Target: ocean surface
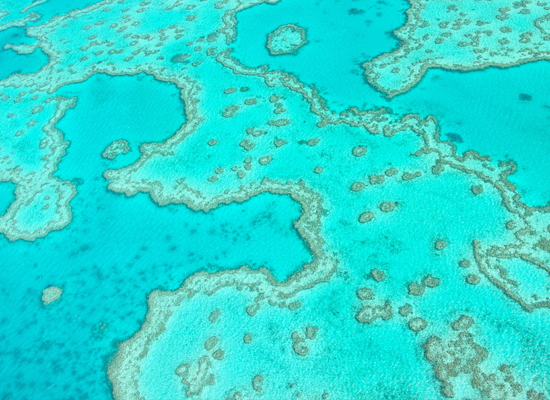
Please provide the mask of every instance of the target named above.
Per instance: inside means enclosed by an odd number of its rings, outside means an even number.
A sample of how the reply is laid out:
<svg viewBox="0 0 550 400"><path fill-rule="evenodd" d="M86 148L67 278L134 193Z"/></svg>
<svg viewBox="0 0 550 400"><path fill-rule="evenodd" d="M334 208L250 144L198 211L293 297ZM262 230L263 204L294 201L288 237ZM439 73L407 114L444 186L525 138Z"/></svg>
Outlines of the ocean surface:
<svg viewBox="0 0 550 400"><path fill-rule="evenodd" d="M248 66L269 65L271 70L281 69L295 75L306 84L314 84L329 105L339 110L354 106L364 110L386 107L399 114L415 113L423 117L436 116L445 132L443 139L451 140L460 152L473 150L498 160L512 160L518 163L518 173L511 178L528 204L534 206L545 206L550 200L550 179L541 179L541 172L550 169L550 159L544 155L550 151L550 94L542 83L548 81L550 72L548 61L541 61L509 68L490 68L464 73L460 71L429 70L420 83L409 91L390 100L364 81L361 64L397 47L399 42L391 33L404 24L406 19L404 13L408 4L404 1L377 1L373 5L353 0L327 1L306 1L282 0L274 5L264 4L246 10L238 15L238 32L233 56ZM311 41L297 54L271 57L265 47L265 35L289 21L307 29Z"/></svg>
<svg viewBox="0 0 550 400"><path fill-rule="evenodd" d="M371 85L365 75L366 64L406 46L396 33L426 0L229 0L225 1L37 0L34 5L0 0L0 305L0 399L293 399L550 399L550 206L550 65L546 42L537 45L538 56L527 62L519 57L508 65L475 66L465 54L459 69L438 68L435 62L468 47L449 44L427 61L421 81L394 97ZM279 55L269 48L268 36L287 24L304 30L304 42ZM450 9L443 15L422 14L430 40L443 19L462 19ZM471 22L490 16L477 0L467 0ZM533 24L540 9L522 13ZM535 45L522 39L523 53ZM12 46L28 50L21 55Z"/></svg>

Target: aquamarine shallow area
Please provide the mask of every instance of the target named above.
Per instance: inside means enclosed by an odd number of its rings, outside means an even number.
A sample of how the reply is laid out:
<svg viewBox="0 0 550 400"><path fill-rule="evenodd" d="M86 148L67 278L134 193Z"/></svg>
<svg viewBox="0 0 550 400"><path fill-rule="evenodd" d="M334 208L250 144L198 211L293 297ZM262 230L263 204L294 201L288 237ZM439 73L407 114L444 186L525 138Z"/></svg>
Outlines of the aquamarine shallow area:
<svg viewBox="0 0 550 400"><path fill-rule="evenodd" d="M307 251L292 230L291 219L300 215L297 205L287 197L261 196L246 203L223 206L208 214L192 212L183 206L157 207L145 194L130 199L101 190L101 185L89 183L89 191L83 190L89 201L76 202L73 222L69 228L33 243L21 242L9 243L4 238L0 244L2 263L2 303L14 305L0 311L0 338L10 341L9 349L4 347L0 360L4 384L0 390L2 398L38 398L36 393L48 393L49 399L84 398L93 399L108 398L110 390L105 374L108 359L115 351L115 343L128 337L139 328L145 315L147 294L156 288L175 289L190 274L204 268L211 271L247 264L252 266L267 265L281 276L301 267L302 262L308 261ZM61 301L45 310L40 301L41 291L49 285L59 285L64 291ZM285 248L283 255L275 243Z"/></svg>
<svg viewBox="0 0 550 400"><path fill-rule="evenodd" d="M363 79L361 64L399 45L390 32L404 24L407 5L443 4L432 0L234 0L212 1L162 0L108 0L69 15L33 23L19 39L33 43L33 34L52 59L37 74L15 75L0 82L0 192L7 210L0 222L0 290L0 358L0 399L177 400L188 398L211 400L322 400L543 399L550 396L550 263L550 209L527 208L507 176L514 164L497 161L529 153L519 140L491 146L495 136L504 138L520 126L545 128L529 120L544 117L545 94L524 79L546 80L546 74L534 70L521 77L519 67L505 79L517 79L517 85L503 85L499 69L492 80L481 74L431 71L407 93L388 100ZM291 23L306 30L307 43L294 55L269 56L266 47L267 33ZM40 7L54 7L48 17L80 7L87 1L49 0ZM442 138L489 155L493 160L470 153L457 157L454 146ZM463 0L468 5L487 4L486 0ZM62 291L61 297L48 305L46 300ZM488 154L477 143L487 139Z"/></svg>
<svg viewBox="0 0 550 400"><path fill-rule="evenodd" d="M113 161L105 161L100 165L104 169L121 167L136 161L140 155L139 146L144 143L163 142L175 133L186 122L185 105L180 96L180 90L173 84L156 80L153 76L144 74L133 76L112 76L104 74L95 74L84 82L63 87L56 93L68 98L77 97L76 107L69 110L57 126L65 135L70 144L67 150L67 154L60 163L60 177L64 179L83 178L82 174L91 175L97 178L102 173L96 169L90 172L87 167L97 167L95 162L83 163L84 160L97 158L114 141L124 139L130 144L130 153L120 155ZM76 176L64 175L65 166L81 165L79 169L70 171Z"/></svg>
<svg viewBox="0 0 550 400"><path fill-rule="evenodd" d="M243 11L237 14L237 40L230 46L235 48L232 55L245 65L250 66L269 65L271 70L281 69L296 75L302 82L315 85L321 95L326 96L330 94L331 106L356 106L366 109L383 96L377 92L364 82L361 64L382 53L391 51L398 45L398 41L390 33L404 24L406 20L404 12L408 7L408 2L401 0L388 2L378 1L374 3L352 0L281 0L275 4L262 4ZM284 24L295 24L307 30L308 43L295 54L270 56L266 46L267 35Z"/></svg>
<svg viewBox="0 0 550 400"><path fill-rule="evenodd" d="M34 7L29 10L38 13L41 17L37 21L28 23L28 26L38 25L47 21L56 16L62 15L74 10L82 9L91 5L98 3L98 0L49 0Z"/></svg>
<svg viewBox="0 0 550 400"><path fill-rule="evenodd" d="M104 181L98 179L89 181L79 186L79 195L73 203L73 222L65 229L33 242L9 242L3 237L0 242L1 303L12 306L0 309L0 340L11 343L0 350L0 367L3 383L0 387L0 397L8 399L37 399L45 395L49 399L110 399L110 387L105 374L109 359L115 351L117 342L127 339L141 326L146 312L146 298L151 291L158 288L175 290L192 272L205 269L211 272L247 264L254 268L265 264L281 279L311 260L308 252L291 225L300 213L300 207L287 196L261 195L244 203L222 206L208 213L194 212L182 205L159 207L145 194L129 198L106 190ZM61 300L45 308L40 299L42 290L51 285L57 285L64 290Z"/></svg>
<svg viewBox="0 0 550 400"><path fill-rule="evenodd" d="M37 40L25 36L25 28L12 28L4 31L0 31L0 80L4 79L13 74L28 74L36 72L49 61L49 57L40 49L36 49L32 54L19 54L15 51L11 49L4 49L4 46L9 43L14 45L23 44L33 44Z"/></svg>
<svg viewBox="0 0 550 400"><path fill-rule="evenodd" d="M8 181L9 182L0 182L0 216L5 214L5 213L15 198L15 193L14 193L16 185Z"/></svg>
<svg viewBox="0 0 550 400"><path fill-rule="evenodd" d="M144 143L164 141L174 134L185 121L184 104L180 97L179 89L173 84L156 80L153 76L143 74L131 76L111 76L103 74L96 74L84 82L62 88L58 93L64 96L77 96L78 100L74 109L69 110L57 126L65 135L70 144L56 174L62 179L71 180L76 186L78 192L71 204L73 211L73 224L81 213L86 213L92 204L98 212L105 205L107 212L115 197L102 198L106 196L126 197L107 191L107 183L101 174L108 168L119 168L139 158L139 146ZM300 209L289 197L286 202L270 200L257 205L261 210L249 223L252 227L245 225L242 212L231 211L236 205L230 205L226 222L212 222L221 232L234 231L244 242L249 241L251 248L264 256L251 259L242 256L237 247L219 252L213 260L220 259L221 266L217 266L215 262L202 265L207 270L234 268L245 264L253 268L264 266L270 269L278 280L284 280L310 258L307 252L300 255L305 246L289 222L284 228L276 227L276 221L271 222L271 212L294 221L300 217ZM101 158L101 153L108 144L121 138L126 139L132 149L127 155L120 155L113 161ZM134 223L132 218L117 222L117 213L102 216L90 214L90 221L101 221L121 227L125 227ZM198 235L204 235L200 241L208 248L217 250L223 248L223 244L209 239L207 235L216 233L215 228L197 227ZM166 258L165 250L155 249L166 264L182 265L182 260ZM172 238L177 236L178 224L172 221L174 233L169 234L170 218L165 221L166 227L160 230ZM154 225L146 229L142 226L135 235L141 235L144 243L155 228ZM287 242L272 237L271 228L285 236L289 234ZM151 224L161 224L157 216L150 214L145 220ZM198 217L189 212L182 220L182 224ZM134 243L135 238L128 241L114 240L117 246ZM288 250L284 256L279 256L279 246ZM167 248L173 251L178 247L175 242ZM136 205L136 213L143 204ZM171 240L158 238L166 243ZM187 241L180 236L180 240Z"/></svg>
<svg viewBox="0 0 550 400"><path fill-rule="evenodd" d="M269 65L271 70L280 69L295 75L306 84L314 84L330 106L343 109L354 105L362 110L385 107L398 114L415 113L422 117L435 116L440 121L444 140L451 139L460 151L474 150L498 160L515 160L520 170L509 179L517 185L524 201L530 206L542 206L550 202L550 178L540 179L550 167L550 160L546 155L550 150L550 96L543 82L550 80L550 61L541 61L508 68L494 68L465 72L436 69L429 69L419 84L407 92L389 100L363 79L361 64L397 46L398 42L390 33L403 25L407 3L398 1L379 2L373 7L366 7L355 1L338 1L334 2L314 1L282 0L274 5L265 4L245 10L237 15L238 34L233 55L246 66ZM267 51L264 38L272 28L288 23L298 23L308 29L308 43L297 55L272 57Z"/></svg>
<svg viewBox="0 0 550 400"><path fill-rule="evenodd" d="M438 70L429 70L419 85L403 96L395 98L392 102L405 104L408 111L422 112L422 116L431 115L437 116L444 134L443 138L452 140L460 153L473 149L496 160L514 160L518 166L518 171L508 179L517 185L523 201L532 206L543 206L550 202L550 179L548 175L550 166L550 94L544 82L550 82L550 63L546 60L505 69L492 68L464 73Z"/></svg>
<svg viewBox="0 0 550 400"><path fill-rule="evenodd" d="M0 80L8 77L14 74L25 74L37 72L41 67L47 63L48 58L41 50L37 50L31 54L21 55L10 49L0 50Z"/></svg>
<svg viewBox="0 0 550 400"><path fill-rule="evenodd" d="M0 349L0 368L2 372L1 399L36 399L45 396L49 399L106 399L112 396L105 370L118 342L126 339L139 329L145 316L147 295L156 288L175 290L189 275L201 270L212 272L248 265L252 268L268 267L277 279L284 280L312 259L309 250L292 225L301 216L301 206L288 196L262 194L245 202L221 206L207 213L193 211L183 205L158 206L145 193L130 198L107 190L107 181L101 176L104 170L116 164L127 163L138 157L138 143L167 139L185 120L177 86L143 75L116 77L96 75L85 82L60 89L64 96L78 95L78 102L57 125L70 145L56 175L73 181L79 191L71 203L73 220L66 228L34 242L0 240L1 303L11 305L0 310L0 341L9 340L10 346ZM132 152L113 162L102 158L101 153L107 144L124 136L133 146ZM45 308L41 302L41 291L52 284L61 287L64 293L59 301ZM0 187L1 213L5 191L13 190L13 184L1 183Z"/></svg>
<svg viewBox="0 0 550 400"><path fill-rule="evenodd" d="M26 29L22 27L13 27L0 32L0 49L3 49L4 46L9 43L16 45L21 44L37 44L37 39L26 35Z"/></svg>

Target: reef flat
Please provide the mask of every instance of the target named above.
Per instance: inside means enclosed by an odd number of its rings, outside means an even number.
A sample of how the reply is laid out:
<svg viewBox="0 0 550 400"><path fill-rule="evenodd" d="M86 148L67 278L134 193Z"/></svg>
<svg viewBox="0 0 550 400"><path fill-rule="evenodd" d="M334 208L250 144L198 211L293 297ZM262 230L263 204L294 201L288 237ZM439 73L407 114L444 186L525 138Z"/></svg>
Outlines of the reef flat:
<svg viewBox="0 0 550 400"><path fill-rule="evenodd" d="M306 38L306 33L304 29L298 26L292 24L288 24L280 27L268 35L267 43L267 47L271 55L291 54L297 51L299 48L307 43Z"/></svg>
<svg viewBox="0 0 550 400"><path fill-rule="evenodd" d="M430 0L409 0L411 6L407 13L407 24L393 33L401 42L398 50L381 55L364 65L366 77L372 85L391 97L407 91L420 80L428 68L441 68L465 71L485 68L491 66L506 67L549 58L550 24L549 10L550 6L547 2L525 0L516 2L502 1L494 1L488 2L480 0L453 4Z"/></svg>
<svg viewBox="0 0 550 400"><path fill-rule="evenodd" d="M278 6L276 0L162 1L105 0L26 28L26 33L50 59L37 73L11 75L0 82L1 118L0 180L15 184L15 199L0 220L2 248L12 263L33 271L28 283L5 270L17 291L1 294L24 310L41 305L31 342L41 348L40 330L50 322L71 327L74 311L86 316L80 323L84 339L71 338L70 345L94 344L82 358L60 346L63 335L40 350L61 369L88 381L71 395L87 391L90 398L139 399L365 398L388 399L450 398L529 399L550 397L548 322L550 303L550 207L529 207L508 178L518 170L514 161L498 161L472 150L459 153L434 116L395 112L385 104L367 108L333 109L315 87L283 69L246 65L233 56L232 46L239 36L238 14L259 5ZM4 395L36 397L37 388L24 364L18 364ZM72 377L68 374L38 382L40 390L50 387L51 399L66 398ZM46 308L40 303L44 278L63 287L63 301ZM40 247L52 254L73 238L84 240L58 259L62 267L37 259ZM139 79L154 88L139 95L115 95L115 80L137 88ZM441 7L441 2L414 3L408 11L409 21L428 7ZM6 316L2 334L25 333L24 326ZM94 119L102 129L118 117L126 122L93 137ZM23 346L16 343L2 359L18 358ZM122 106L132 101L144 102L153 99L143 109ZM532 18L524 6L517 6L518 18ZM212 221L195 242L191 239L206 221ZM99 113L89 111L101 102L109 105ZM79 369L90 363L90 379ZM390 75L384 69L373 86ZM539 4L530 11L538 15L545 6ZM113 90L99 89L104 78ZM472 2L490 8L494 2ZM122 115L135 115L136 125ZM400 66L414 59L412 51ZM447 46L451 58L457 50ZM193 243L179 254L184 243Z"/></svg>
<svg viewBox="0 0 550 400"><path fill-rule="evenodd" d="M62 293L62 289L56 286L50 286L43 290L42 299L42 301L44 305L48 305L52 303L57 301L61 297Z"/></svg>

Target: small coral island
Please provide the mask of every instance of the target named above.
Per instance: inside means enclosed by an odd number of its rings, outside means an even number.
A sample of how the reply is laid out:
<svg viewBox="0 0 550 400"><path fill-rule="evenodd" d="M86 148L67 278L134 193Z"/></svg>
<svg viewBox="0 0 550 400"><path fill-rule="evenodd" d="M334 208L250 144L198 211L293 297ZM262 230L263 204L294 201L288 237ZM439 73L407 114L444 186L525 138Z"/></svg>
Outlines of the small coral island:
<svg viewBox="0 0 550 400"><path fill-rule="evenodd" d="M130 151L130 147L127 141L123 139L121 139L112 143L106 148L102 154L102 157L112 160L116 158L119 154L126 154Z"/></svg>
<svg viewBox="0 0 550 400"><path fill-rule="evenodd" d="M62 289L56 286L51 286L43 290L42 295L42 301L44 305L48 305L56 301L61 297L62 293Z"/></svg>
<svg viewBox="0 0 550 400"><path fill-rule="evenodd" d="M288 24L281 26L267 36L267 47L270 55L276 55L293 54L297 52L297 50L306 44L306 31L301 27L291 24Z"/></svg>

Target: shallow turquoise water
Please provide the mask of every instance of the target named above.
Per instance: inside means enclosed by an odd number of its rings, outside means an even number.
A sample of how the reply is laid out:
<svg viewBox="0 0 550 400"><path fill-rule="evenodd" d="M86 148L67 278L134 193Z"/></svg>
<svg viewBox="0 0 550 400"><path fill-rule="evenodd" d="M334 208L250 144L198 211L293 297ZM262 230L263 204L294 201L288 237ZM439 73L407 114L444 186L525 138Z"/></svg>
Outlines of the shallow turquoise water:
<svg viewBox="0 0 550 400"><path fill-rule="evenodd" d="M66 116L56 126L70 143L66 155L59 165L61 178L66 179L83 178L82 174L99 176L103 173L98 168L108 169L121 167L136 161L140 154L139 146L144 143L163 142L175 133L186 122L185 105L180 96L180 91L175 85L157 80L150 75L142 74L134 76L124 76L114 77L104 74L96 74L84 82L64 87L56 93L68 98L77 97L77 102L74 108L67 111ZM120 154L114 161L102 160L101 155L108 145L120 139L126 139L131 149L126 155ZM64 176L64 169L76 163L81 167L71 172L74 176ZM81 163L89 157L90 163ZM90 160L95 160L101 163L100 166Z"/></svg>
<svg viewBox="0 0 550 400"><path fill-rule="evenodd" d="M35 44L37 41L37 39L26 35L26 29L23 27L13 27L5 30L0 31L0 43L2 50L7 43L18 44Z"/></svg>
<svg viewBox="0 0 550 400"><path fill-rule="evenodd" d="M128 337L139 328L145 316L147 295L156 288L175 290L188 275L200 270L215 271L247 264L254 268L267 265L281 280L311 258L307 250L292 228L292 223L299 215L299 207L288 197L263 195L244 203L223 206L206 214L194 212L183 206L158 207L146 194L130 198L106 191L104 181L100 178L80 185L80 197L73 202L74 218L68 228L32 243L24 242L9 243L4 237L0 243L2 289L0 293L2 304L11 305L0 310L0 338L11 343L0 351L0 369L3 383L0 392L3 398L37 398L42 395L52 399L82 398L93 399L109 397L110 387L104 372L108 361L116 349L116 343ZM59 303L45 309L38 294L49 285L57 285L65 291ZM285 252L281 254L279 246L284 246Z"/></svg>
<svg viewBox="0 0 550 400"><path fill-rule="evenodd" d="M16 185L10 182L0 182L0 215L4 215L7 210L15 198L14 192Z"/></svg>
<svg viewBox="0 0 550 400"><path fill-rule="evenodd" d="M78 193L72 202L73 220L67 228L34 242L0 240L1 274L2 278L1 303L12 305L0 311L0 338L10 341L10 346L1 350L0 367L2 374L1 397L17 399L45 396L50 399L95 399L108 397L111 389L104 372L117 343L138 330L146 313L146 297L154 288L176 289L186 277L199 270L216 271L248 264L251 268L268 267L278 280L283 280L312 258L291 224L299 218L301 207L288 196L261 195L246 202L222 206L208 213L192 211L183 205L158 206L145 193L130 198L109 191L101 172L112 166L112 162L101 158L100 154L109 143L122 137L129 141L133 149L121 163L136 157L138 143L164 139L184 122L184 106L174 85L157 81L150 76L114 77L96 75L84 83L66 87L61 92L66 96L79 95L76 107L68 112L58 127L71 143L56 175L76 184ZM62 301L45 309L38 294L52 284L64 289ZM13 189L13 185L1 183L0 212Z"/></svg>
<svg viewBox="0 0 550 400"><path fill-rule="evenodd" d="M498 160L515 160L520 169L511 179L518 187L524 201L533 206L546 205L550 200L550 179L539 179L541 172L550 169L550 159L544 155L550 151L550 129L548 123L550 116L550 96L544 84L550 77L550 61L541 61L506 69L490 68L479 71L462 72L430 69L420 83L407 92L388 101L383 94L371 87L363 77L361 63L398 47L398 42L390 33L403 25L407 3L402 1L368 3L355 1L316 1L282 0L274 5L264 4L238 13L238 34L233 55L246 66L269 65L271 70L281 69L294 74L307 84L314 84L330 106L343 109L352 106L364 109L387 107L396 113L415 113L425 117L435 115L441 123L443 132L456 133L461 137L441 137L453 140L461 153L472 149ZM307 29L307 44L295 55L270 56L265 46L265 38L269 32L286 23L294 23ZM520 100L521 93L531 96L533 100Z"/></svg>
<svg viewBox="0 0 550 400"><path fill-rule="evenodd" d="M181 10L174 27L184 26L183 40L159 39L145 45L146 50L161 48L163 57L153 53L134 69L196 79L200 123L190 136L136 173L144 185L174 185L182 176L201 198L244 190L264 178L312 190L322 201L307 199L303 204L322 205L311 233L317 246L338 262L328 282L316 282L291 297L300 307L264 302L254 318L247 309L268 293L236 285L184 298L155 340L133 353L141 369L137 377L140 392L148 400L184 398L189 386L174 372L184 363L194 364L205 355L207 338L217 335L226 357L212 368L216 385L205 385L202 399L230 398L240 389L244 398L319 398L330 391L330 399L440 399L442 387L424 353L425 342L434 334L448 340L455 334L448 326L464 313L475 318L474 339L491 354L482 371L502 376L498 368L508 363L524 389L550 390L545 371L550 370L547 309L529 313L481 274L471 254L474 239L487 244L515 243L517 232L506 228L508 220L521 221L502 207L502 194L486 182L448 168L440 175L431 172L435 157L410 156L421 147L420 136L405 129L389 139L346 124L322 126L300 95L279 86L269 87L259 78L237 75L205 55L209 34L222 26L214 17L217 8ZM143 328L149 294L156 289L175 290L196 271L219 272L247 265L254 269L266 267L281 283L312 260L312 253L294 225L303 212L313 212L286 195L263 194L202 213L182 205L159 206L145 193L129 196L108 190L104 171L129 166L139 158L141 144L165 141L191 120L177 86L144 73L118 76L96 73L79 83L70 83L49 96L76 97L76 104L55 125L69 145L53 176L73 183L78 191L71 203L72 220L67 226L33 242L0 240L0 303L9 305L0 309L0 350L0 399L112 399L112 388L106 372L120 344ZM415 88L389 101L365 82L360 64L398 46L390 32L405 23L406 1L308 0L281 0L277 5L261 4L239 13L233 56L249 67L264 64L293 73L305 84L314 84L336 111L353 105L362 108L390 107L395 114L435 115L441 123L444 138L455 142L459 152L473 149L492 158L516 160L521 170L511 178L528 204L543 204L550 199L550 180L540 174L548 169L550 99L544 83L550 78L550 62L540 62L507 69L490 69L465 73L430 70ZM139 35L164 33L173 14L165 10L133 16L137 27L117 36L121 16L133 13L127 10L90 16L71 27L69 44L53 35L61 51L83 51L77 41L112 39L117 72L128 70L132 62L115 58L119 47L128 55ZM306 28L308 43L294 55L271 57L265 47L266 35L287 22ZM512 279L545 292L547 273L523 260L502 260ZM392 318L361 324L356 317L363 306L392 302ZM39 22L93 2L50 1L32 10L45 14ZM303 335L306 326L319 326L318 339L308 339L309 355L300 355L293 347L294 331ZM413 304L413 315L428 320L428 329L415 333L398 311L403 304ZM442 284L417 297L408 286L430 274L440 278ZM131 151L110 161L100 156L108 145L120 139L128 140ZM28 74L44 62L24 55L7 63L6 74L20 64ZM41 304L41 291L52 284L63 288L62 298L48 307ZM14 199L12 183L0 182L0 217ZM0 40L34 43L20 29L0 32ZM34 152L46 129L27 135L25 154ZM464 377L457 389L460 398L477 398L478 394ZM200 62L169 62L173 55L189 52ZM548 223L542 216L532 224L542 239ZM254 377L265 374L264 392L251 388ZM147 8L148 2L126 0L120 7ZM374 300L360 299L357 289L372 288ZM0 104L2 116L17 105L12 98ZM370 272L374 267L386 273L386 279L378 283ZM374 220L359 224L359 214L372 211ZM265 126L266 132L257 136L248 131L249 126ZM207 318L215 308L222 312L216 324ZM361 158L352 152L359 144L369 149ZM469 273L482 278L478 286L466 282ZM289 118L288 125L274 127L275 118ZM196 11L200 23L189 29L188 23ZM403 179L405 172L421 172L415 180ZM362 191L349 190L358 181L367 183ZM242 339L250 331L255 335L251 346ZM369 183L373 174L384 177L383 183ZM467 269L457 266L465 258L474 264ZM483 185L484 193L473 194L472 185ZM394 202L395 210L384 211L384 202ZM222 115L237 104L235 117ZM8 134L19 120L4 125ZM445 249L436 249L437 240L445 240ZM266 154L275 156L267 163L260 161ZM399 169L398 176L388 173L393 166ZM257 144L246 150L245 139ZM246 179L233 177L246 170ZM287 141L281 148L275 140Z"/></svg>
<svg viewBox="0 0 550 400"><path fill-rule="evenodd" d="M25 74L37 72L41 67L47 63L48 58L40 49L28 55L21 55L10 49L0 51L0 65L3 65L0 69L0 80L8 77L14 74Z"/></svg>
<svg viewBox="0 0 550 400"><path fill-rule="evenodd" d="M403 96L410 110L423 110L424 115L436 115L441 123L443 132L456 133L460 138L447 135L455 144L459 152L473 149L496 160L514 160L518 166L518 172L510 177L511 182L517 184L524 201L529 205L536 206L546 205L550 200L550 180L545 172L550 170L550 95L545 85L540 83L550 80L550 61L541 61L505 69L491 68L466 73L435 70L430 70L419 85ZM396 97L395 102L401 99Z"/></svg>
<svg viewBox="0 0 550 400"><path fill-rule="evenodd" d="M30 11L33 11L39 14L41 18L35 22L32 22L28 25L31 26L41 24L49 20L54 17L65 14L71 11L81 9L97 3L99 2L96 0L48 0L47 2L43 3L32 8Z"/></svg>
<svg viewBox="0 0 550 400"><path fill-rule="evenodd" d="M32 44L36 43L36 39L25 35L26 27L15 27L0 32L0 80L4 79L13 74L29 74L39 71L41 67L48 63L49 58L40 48L36 50L31 54L21 55L10 49L4 49L5 43L18 44ZM29 21L28 26L38 25L47 21L56 16L64 14L72 10L84 8L93 4L97 3L97 0L78 0L74 1L58 0L49 0L44 3L31 8L30 11L38 13L41 17L36 21ZM20 2L16 1L0 6L0 9L8 10L12 15L7 15L12 19L16 17L19 12L25 5ZM0 19L0 23L5 22Z"/></svg>
<svg viewBox="0 0 550 400"><path fill-rule="evenodd" d="M15 44L32 44L37 41L25 35L25 28L12 28L4 31L0 31L0 80L4 79L13 74L29 74L39 71L41 67L47 64L49 58L40 48L29 54L21 55L11 49L3 49L7 43Z"/></svg>
<svg viewBox="0 0 550 400"><path fill-rule="evenodd" d="M243 11L237 15L238 25L238 35L236 41L230 46L235 48L232 55L245 65L255 67L266 64L273 70L281 69L294 74L306 84L314 84L322 96L326 96L333 106L357 106L365 109L379 102L383 96L366 83L363 77L361 64L385 52L389 52L398 46L398 42L391 32L404 24L406 19L404 13L408 7L407 2L402 0L387 2L383 1L331 0L282 0L275 4L262 4ZM308 43L299 49L295 55L286 55L270 56L265 46L267 35L278 27L290 23L295 24L305 29Z"/></svg>

